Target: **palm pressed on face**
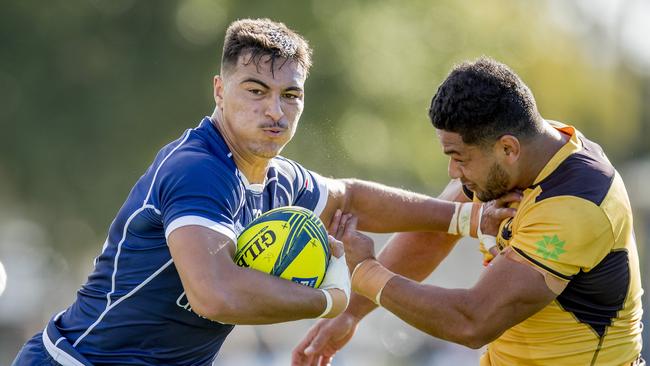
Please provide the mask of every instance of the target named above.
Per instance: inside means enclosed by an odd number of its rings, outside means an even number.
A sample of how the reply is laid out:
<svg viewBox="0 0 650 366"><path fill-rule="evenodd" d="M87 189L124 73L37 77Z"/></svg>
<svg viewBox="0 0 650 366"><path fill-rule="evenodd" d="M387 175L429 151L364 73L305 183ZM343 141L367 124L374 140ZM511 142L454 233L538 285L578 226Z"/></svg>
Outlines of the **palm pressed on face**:
<svg viewBox="0 0 650 366"><path fill-rule="evenodd" d="M240 56L236 65L229 67L223 76L215 78L215 97L219 111L218 115L222 132L239 155L268 159L277 156L294 135L303 107L306 72L294 61L277 58L273 63L269 56L263 56L255 63L249 54Z"/></svg>

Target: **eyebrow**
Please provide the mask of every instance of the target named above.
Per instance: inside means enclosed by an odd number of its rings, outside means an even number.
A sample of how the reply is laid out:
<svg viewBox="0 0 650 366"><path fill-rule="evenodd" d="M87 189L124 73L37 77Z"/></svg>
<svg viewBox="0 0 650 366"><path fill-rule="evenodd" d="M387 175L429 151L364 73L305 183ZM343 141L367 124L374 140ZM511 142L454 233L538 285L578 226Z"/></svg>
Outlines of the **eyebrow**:
<svg viewBox="0 0 650 366"><path fill-rule="evenodd" d="M455 154L460 155L460 152L456 151L458 150L450 149L444 149L443 152L446 155L450 155Z"/></svg>
<svg viewBox="0 0 650 366"><path fill-rule="evenodd" d="M263 87L267 89L271 89L270 88L267 84L262 81L258 79L252 78L248 78L244 80L239 83L242 84L249 82L260 84Z"/></svg>
<svg viewBox="0 0 650 366"><path fill-rule="evenodd" d="M258 79L254 78L247 78L240 82L240 84L243 84L249 82L256 83L263 87L267 89L271 89L269 88L271 87L264 82ZM297 86L291 86L287 88L286 87L285 91L297 91L302 93L303 89Z"/></svg>

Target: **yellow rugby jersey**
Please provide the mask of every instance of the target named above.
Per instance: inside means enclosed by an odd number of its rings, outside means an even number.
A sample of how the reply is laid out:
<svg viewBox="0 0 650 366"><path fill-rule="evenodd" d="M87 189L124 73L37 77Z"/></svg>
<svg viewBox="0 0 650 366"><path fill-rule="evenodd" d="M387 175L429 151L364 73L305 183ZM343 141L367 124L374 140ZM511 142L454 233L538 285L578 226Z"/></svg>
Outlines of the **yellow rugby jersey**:
<svg viewBox="0 0 650 366"><path fill-rule="evenodd" d="M516 216L502 223L497 240L499 251L508 247L528 263L568 284L558 297L539 312L511 328L490 344L481 359L481 365L630 365L640 354L642 343L641 336L642 292L637 250L633 230L631 209L624 183L599 146L587 139L572 127L553 122L553 127L572 137L553 157L539 174L533 185L524 191Z"/></svg>

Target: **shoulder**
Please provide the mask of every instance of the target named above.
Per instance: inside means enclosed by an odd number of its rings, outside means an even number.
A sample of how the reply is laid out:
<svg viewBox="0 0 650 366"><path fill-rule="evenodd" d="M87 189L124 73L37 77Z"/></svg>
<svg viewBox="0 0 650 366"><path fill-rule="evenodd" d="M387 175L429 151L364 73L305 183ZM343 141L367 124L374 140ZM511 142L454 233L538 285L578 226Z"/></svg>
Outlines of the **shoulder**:
<svg viewBox="0 0 650 366"><path fill-rule="evenodd" d="M571 196L581 198L599 206L605 198L611 187L616 173L614 168L605 155L600 146L580 135L579 138L583 146L581 150L569 156L547 177L538 184L541 191L536 198L537 202L557 196Z"/></svg>
<svg viewBox="0 0 650 366"><path fill-rule="evenodd" d="M227 156L221 156L217 155L201 142L194 139L189 131L190 135L184 143L179 145L167 155L161 159L158 170L155 174L155 183L153 187L154 196L158 196L161 202L167 202L173 199L179 199L186 196L202 197L202 196L221 199L225 198L232 199L237 202L242 193L241 182L237 176L237 170L233 161Z"/></svg>

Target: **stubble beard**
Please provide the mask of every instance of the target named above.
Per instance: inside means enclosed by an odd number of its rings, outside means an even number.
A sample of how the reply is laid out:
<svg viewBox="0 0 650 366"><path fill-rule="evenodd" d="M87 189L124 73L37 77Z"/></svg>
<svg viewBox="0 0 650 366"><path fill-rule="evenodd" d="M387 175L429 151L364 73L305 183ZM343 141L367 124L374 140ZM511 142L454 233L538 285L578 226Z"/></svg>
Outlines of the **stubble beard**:
<svg viewBox="0 0 650 366"><path fill-rule="evenodd" d="M277 157L283 149L285 145L281 145L276 143L257 143L250 147L250 151L256 156L261 158L270 159Z"/></svg>
<svg viewBox="0 0 650 366"><path fill-rule="evenodd" d="M488 174L486 186L485 190L476 193L478 198L483 202L487 202L498 198L502 196L508 192L509 177L506 171L502 168L495 162L490 169Z"/></svg>

